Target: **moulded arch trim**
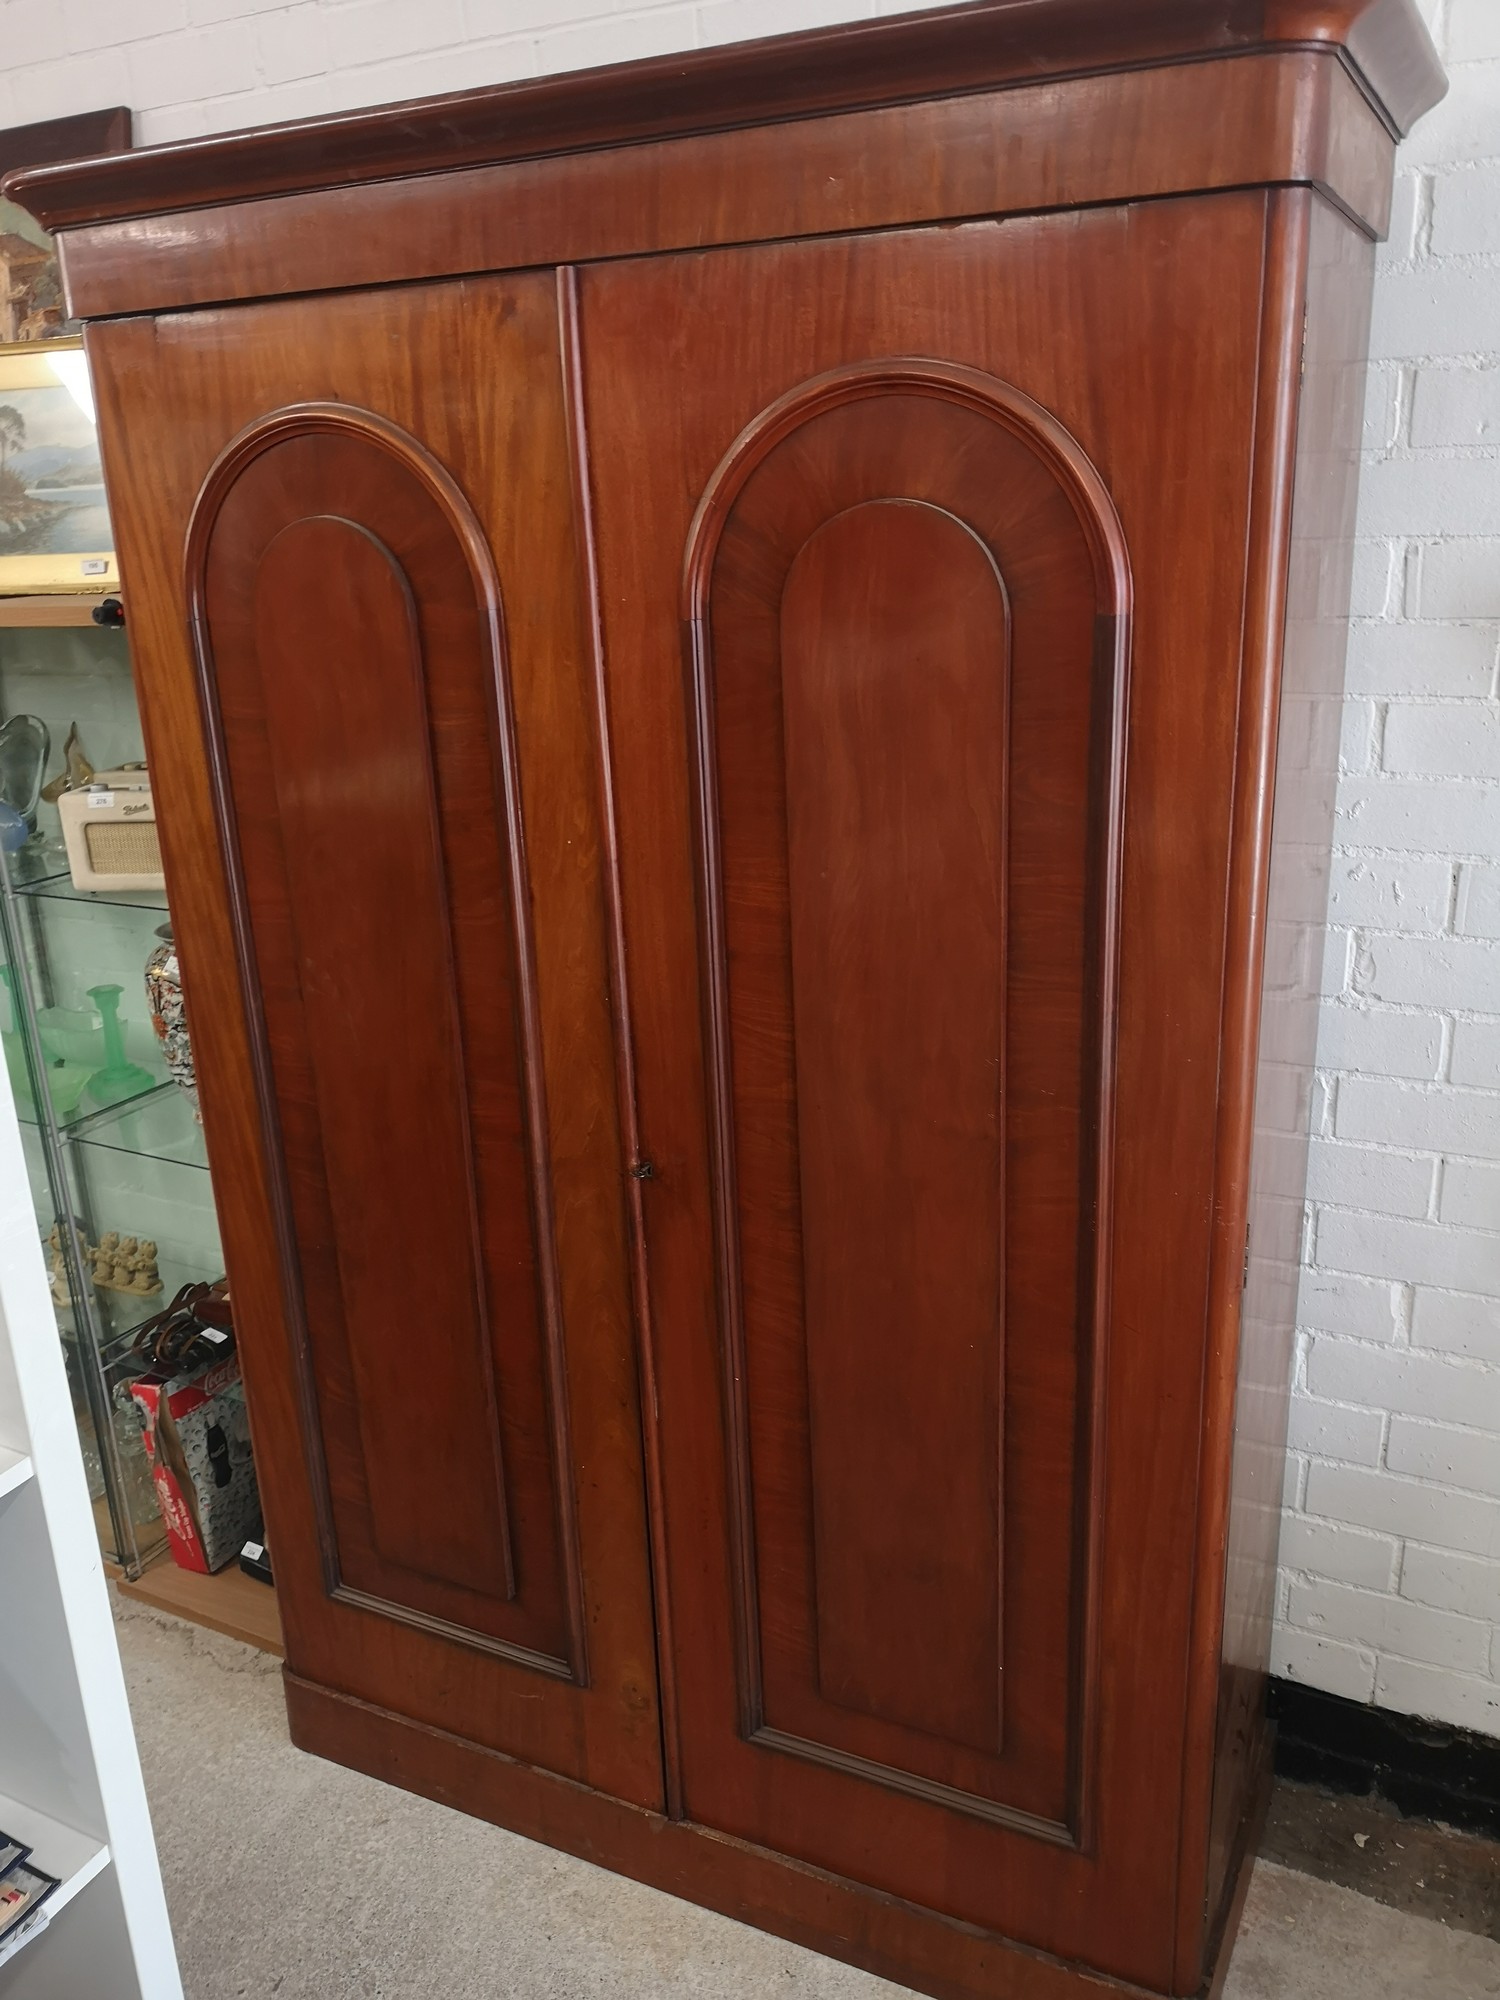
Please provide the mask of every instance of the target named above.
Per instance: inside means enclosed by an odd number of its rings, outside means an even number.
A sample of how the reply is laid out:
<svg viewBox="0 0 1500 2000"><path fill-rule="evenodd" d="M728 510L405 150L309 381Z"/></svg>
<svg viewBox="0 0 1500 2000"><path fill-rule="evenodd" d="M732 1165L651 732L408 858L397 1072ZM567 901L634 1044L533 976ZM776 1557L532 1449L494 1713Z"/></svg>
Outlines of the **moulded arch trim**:
<svg viewBox="0 0 1500 2000"><path fill-rule="evenodd" d="M1069 1754L1067 1815L1057 1823L998 1804L983 1815L1088 1854L1095 1847L1102 1577L1101 1527L1107 1482L1106 1415L1112 1259L1115 1052L1133 583L1124 529L1101 474L1065 426L1033 398L985 371L924 357L890 357L829 371L802 382L747 423L714 470L694 513L685 546L681 605L693 692L692 749L701 841L698 864L705 936L705 979L720 1310L730 1357L727 1415L732 1435L747 1436L743 1336L736 1301L740 1284L735 1160L725 1110L731 1091L723 882L717 836L719 805L714 749L714 649L709 616L715 566L723 534L749 481L777 447L811 421L848 404L893 395L924 396L956 405L1004 430L1037 460L1067 500L1081 533L1093 573L1095 690L1100 722L1091 1101L1095 1107L1087 1197L1097 1232L1080 1306L1087 1348L1080 1478L1089 1499L1077 1592L1078 1622L1074 1663L1078 1724ZM795 1755L811 1754L799 1740L764 1727L756 1632L755 1546L747 1451L731 1454L733 1560L743 1735Z"/></svg>
<svg viewBox="0 0 1500 2000"><path fill-rule="evenodd" d="M811 420L850 402L895 394L924 395L965 407L1006 429L1043 462L1068 499L1085 538L1094 567L1098 614L1126 622L1133 606L1133 587L1125 535L1106 485L1082 447L1061 422L1027 394L985 371L920 356L874 360L821 374L798 385L765 408L740 432L714 471L696 508L687 539L682 596L683 615L692 625L701 624L707 606L714 560L727 519L752 474L776 447Z"/></svg>
<svg viewBox="0 0 1500 2000"><path fill-rule="evenodd" d="M226 445L206 474L190 516L184 555L185 582L195 629L201 618L207 547L220 510L238 477L254 459L273 447L303 435L345 433L379 447L414 474L447 516L462 547L476 587L476 597L486 617L490 650L497 663L507 658L502 601L497 570L471 504L452 475L415 437L391 420L360 406L325 401L290 404L249 424Z"/></svg>
<svg viewBox="0 0 1500 2000"><path fill-rule="evenodd" d="M508 674L508 647L499 575L484 530L458 481L419 440L391 419L357 405L310 400L282 407L253 421L228 442L208 470L193 505L184 544L184 581L210 784L220 835L262 1128L272 1149L267 1182L283 1271L287 1274L286 1321L294 1356L304 1442L328 1594L580 1685L590 1683L575 1501L570 1478L569 1413L550 1180L548 1124L520 776ZM209 550L219 514L242 474L254 461L279 445L319 434L355 440L377 448L415 479L441 511L462 551L472 582L489 674L499 815L507 840L522 1052L520 1075L526 1115L542 1324L548 1359L548 1388L569 1656L566 1662L352 1590L340 1578L334 1516L318 1421L318 1400L303 1309L289 1199L279 1158L280 1134L263 1020L252 976L254 947L232 817L227 759L212 672L206 600Z"/></svg>

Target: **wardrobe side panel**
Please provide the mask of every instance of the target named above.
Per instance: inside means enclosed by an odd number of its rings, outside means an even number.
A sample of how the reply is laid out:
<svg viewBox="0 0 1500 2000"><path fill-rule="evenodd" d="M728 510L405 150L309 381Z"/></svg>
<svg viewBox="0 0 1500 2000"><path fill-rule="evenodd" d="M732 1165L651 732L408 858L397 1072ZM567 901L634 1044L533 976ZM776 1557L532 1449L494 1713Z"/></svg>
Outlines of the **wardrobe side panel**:
<svg viewBox="0 0 1500 2000"><path fill-rule="evenodd" d="M1230 1892L1238 1833L1266 1758L1264 1700L1273 1619L1287 1429L1334 813L1375 244L1330 206L1311 193L1307 257L1305 362L1298 422L1251 1170L1248 1258L1243 1301L1226 1567L1223 1645L1207 1905L1211 1922Z"/></svg>

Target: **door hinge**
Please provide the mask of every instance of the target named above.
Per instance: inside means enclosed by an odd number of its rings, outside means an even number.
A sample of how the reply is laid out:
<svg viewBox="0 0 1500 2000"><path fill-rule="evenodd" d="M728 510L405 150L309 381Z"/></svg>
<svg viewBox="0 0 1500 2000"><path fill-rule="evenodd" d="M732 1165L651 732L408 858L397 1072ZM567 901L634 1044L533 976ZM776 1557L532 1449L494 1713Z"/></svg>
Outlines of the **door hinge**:
<svg viewBox="0 0 1500 2000"><path fill-rule="evenodd" d="M630 1176L638 1182L644 1182L655 1178L655 1172L654 1163L648 1158L639 1158L629 1168Z"/></svg>

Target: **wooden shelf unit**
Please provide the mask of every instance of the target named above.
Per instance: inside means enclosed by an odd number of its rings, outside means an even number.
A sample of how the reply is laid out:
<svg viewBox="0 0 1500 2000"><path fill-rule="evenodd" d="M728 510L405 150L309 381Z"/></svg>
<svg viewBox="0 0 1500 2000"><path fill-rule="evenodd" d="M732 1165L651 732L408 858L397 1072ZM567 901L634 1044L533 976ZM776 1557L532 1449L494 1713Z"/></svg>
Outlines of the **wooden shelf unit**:
<svg viewBox="0 0 1500 2000"><path fill-rule="evenodd" d="M9 2000L51 2000L54 1995L108 1994L110 2000L183 2000L108 1598L100 1573L97 1532L72 1420L72 1402L9 1088L0 1082L0 1685L20 1725L0 1728L0 1828L32 1849L36 1867L59 1878L40 1928L12 1936L0 1983Z"/></svg>
<svg viewBox="0 0 1500 2000"><path fill-rule="evenodd" d="M95 1837L20 1800L0 1792L0 1827L30 1848L32 1865L57 1877L59 1886L48 1899L49 1917L55 1914L99 1874L111 1859L108 1845Z"/></svg>
<svg viewBox="0 0 1500 2000"><path fill-rule="evenodd" d="M214 1630L279 1657L284 1651L279 1611L274 1589L247 1575L234 1564L212 1576L189 1572L167 1558L154 1562L134 1581L116 1577L116 1587L121 1595Z"/></svg>
<svg viewBox="0 0 1500 2000"><path fill-rule="evenodd" d="M0 1444L0 1498L16 1490L34 1476L34 1467L30 1455Z"/></svg>
<svg viewBox="0 0 1500 2000"><path fill-rule="evenodd" d="M53 629L67 627L86 627L93 623L92 611L109 592L94 595L64 594L0 596L0 629Z"/></svg>

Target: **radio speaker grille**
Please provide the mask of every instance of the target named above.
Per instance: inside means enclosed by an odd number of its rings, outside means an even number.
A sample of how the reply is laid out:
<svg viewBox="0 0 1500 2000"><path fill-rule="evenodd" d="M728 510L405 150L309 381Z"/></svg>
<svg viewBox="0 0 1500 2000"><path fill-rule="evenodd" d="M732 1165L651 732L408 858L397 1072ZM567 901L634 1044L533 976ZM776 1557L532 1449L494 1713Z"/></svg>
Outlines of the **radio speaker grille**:
<svg viewBox="0 0 1500 2000"><path fill-rule="evenodd" d="M136 875L159 874L162 866L159 843L154 821L84 822L90 868L101 875Z"/></svg>

